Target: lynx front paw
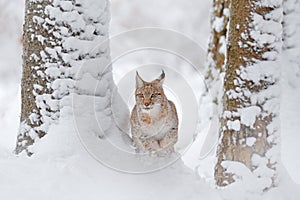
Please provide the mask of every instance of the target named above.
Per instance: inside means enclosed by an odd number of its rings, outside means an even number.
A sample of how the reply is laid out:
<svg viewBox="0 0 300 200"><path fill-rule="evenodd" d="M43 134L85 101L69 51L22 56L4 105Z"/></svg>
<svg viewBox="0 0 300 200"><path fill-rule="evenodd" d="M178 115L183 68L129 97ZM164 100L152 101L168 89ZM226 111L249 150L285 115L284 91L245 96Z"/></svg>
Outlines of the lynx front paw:
<svg viewBox="0 0 300 200"><path fill-rule="evenodd" d="M164 149L168 148L173 147L173 145L172 140L171 142L168 138L164 138L158 141L158 142L160 149Z"/></svg>
<svg viewBox="0 0 300 200"><path fill-rule="evenodd" d="M142 142L144 147L146 151L151 151L149 152L153 151L156 151L160 149L158 142L158 141L152 138L148 138L148 139L143 140L143 142Z"/></svg>

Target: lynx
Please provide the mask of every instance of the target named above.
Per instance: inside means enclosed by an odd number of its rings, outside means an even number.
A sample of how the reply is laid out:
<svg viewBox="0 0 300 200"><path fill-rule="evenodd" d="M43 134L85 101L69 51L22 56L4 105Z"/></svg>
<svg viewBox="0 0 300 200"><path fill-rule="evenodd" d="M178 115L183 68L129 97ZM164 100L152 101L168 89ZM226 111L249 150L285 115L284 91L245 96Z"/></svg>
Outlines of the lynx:
<svg viewBox="0 0 300 200"><path fill-rule="evenodd" d="M160 77L151 82L145 82L136 71L136 85L135 96L136 104L133 109L131 113L131 132L132 136L133 144L135 148L136 152L150 153L153 152L162 152L169 153L174 152L174 145L178 139L178 118L176 108L173 102L167 99L163 89L163 83L166 75L163 70Z"/></svg>

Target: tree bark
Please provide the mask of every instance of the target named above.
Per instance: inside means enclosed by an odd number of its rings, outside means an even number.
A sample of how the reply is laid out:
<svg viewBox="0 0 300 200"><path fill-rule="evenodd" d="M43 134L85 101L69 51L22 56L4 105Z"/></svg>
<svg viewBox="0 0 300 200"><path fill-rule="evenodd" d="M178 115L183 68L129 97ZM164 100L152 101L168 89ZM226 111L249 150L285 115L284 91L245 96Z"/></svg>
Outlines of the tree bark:
<svg viewBox="0 0 300 200"><path fill-rule="evenodd" d="M229 17L229 10L230 0L214 0L213 5L213 11L211 14L211 33L209 45L208 50L208 68L207 77L206 79L212 80L217 79L216 75L213 71L217 70L219 72L216 74L223 72L224 66L225 57L226 49L226 42L227 28Z"/></svg>
<svg viewBox="0 0 300 200"><path fill-rule="evenodd" d="M211 102L212 107L212 111L211 116L208 117L211 119L212 126L219 126L219 119L222 112L222 98L224 73L226 50L226 42L229 17L229 10L230 0L214 0L211 15L211 30L207 55L204 72L206 86L206 90L201 97L199 101L201 106L200 111L202 106L207 108L207 102ZM205 142L205 145L211 148L210 146L215 145L218 137L217 131L211 129L207 138ZM208 148L204 147L199 155L206 155ZM210 142L214 140L214 144Z"/></svg>
<svg viewBox="0 0 300 200"><path fill-rule="evenodd" d="M225 65L226 43L227 32L229 17L229 10L230 0L214 0L213 5L213 10L211 14L211 34L208 48L207 61L205 73L205 78L208 89L211 95L212 95L213 101L217 106L221 104L221 99L219 94L222 92L222 86L223 82L221 74L224 70Z"/></svg>
<svg viewBox="0 0 300 200"><path fill-rule="evenodd" d="M235 181L236 177L236 171L229 171L231 161L242 163L247 167L256 178L262 178L258 171L264 168L270 172L264 178L268 179L268 184L264 185L262 190L266 190L276 184L276 172L278 161L279 127L279 97L278 93L279 87L278 81L280 75L276 60L281 49L282 41L282 27L281 23L282 15L282 4L275 2L268 4L263 1L257 0L232 0L230 8L230 19L227 47L227 55L226 59L223 102L223 112L221 118L221 126L219 138L219 144L217 153L218 159L215 169L215 179L218 186L225 186ZM272 28L265 28L268 26Z"/></svg>
<svg viewBox="0 0 300 200"><path fill-rule="evenodd" d="M55 123L59 122L60 112L65 105L72 107L72 98L66 98L73 94L107 97L109 100L114 86L111 70L108 40L109 10L109 0L91 1L62 0L54 1L51 0L39 1L26 0L24 31L22 90L22 96L21 123L15 151L18 154L24 151L29 155L33 153L29 148L35 141L47 134L50 126ZM98 82L98 87L95 88Z"/></svg>
<svg viewBox="0 0 300 200"><path fill-rule="evenodd" d="M32 154L28 149L29 146L33 144L35 139L43 137L47 131L47 127L50 122L48 119L55 120L57 119L57 109L49 105L49 101L51 101L51 94L53 91L49 86L52 80L49 76L45 75L46 63L51 62L59 62L59 59L54 58L50 58L49 54L44 50L48 47L53 47L53 44L59 43L59 39L52 34L54 28L51 24L47 24L48 31L41 23L41 20L44 20L47 16L44 11L46 6L51 3L48 1L36 1L26 0L25 5L25 22L23 28L24 32L23 33L23 67L21 87L21 123L15 151L17 154L25 150L28 155ZM48 94L50 98L45 98Z"/></svg>

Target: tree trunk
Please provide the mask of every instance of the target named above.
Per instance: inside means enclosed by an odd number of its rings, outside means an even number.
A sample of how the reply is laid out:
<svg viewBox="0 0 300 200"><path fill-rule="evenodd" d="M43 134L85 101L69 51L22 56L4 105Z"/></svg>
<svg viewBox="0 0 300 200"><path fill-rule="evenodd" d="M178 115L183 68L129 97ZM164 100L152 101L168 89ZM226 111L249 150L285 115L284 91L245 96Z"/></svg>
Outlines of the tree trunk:
<svg viewBox="0 0 300 200"><path fill-rule="evenodd" d="M29 156L32 154L28 149L29 146L33 144L35 139L43 137L46 133L48 129L48 125L53 121L57 119L57 108L50 106L50 101L52 101L51 94L53 91L49 85L52 81L50 77L45 74L45 70L47 69L47 63L53 62L54 63L59 62L59 58L51 58L48 52L45 51L47 47L52 48L54 43L55 44L59 43L59 39L54 36L52 31L54 27L48 23L49 32L41 23L47 16L44 11L46 6L50 5L50 1L35 1L27 0L25 3L25 22L23 28L24 29L23 36L24 41L23 46L23 68L21 88L21 98L22 102L21 109L21 123L15 151L17 154L25 150Z"/></svg>
<svg viewBox="0 0 300 200"><path fill-rule="evenodd" d="M230 0L214 0L213 5L213 11L211 14L211 33L209 45L208 50L208 68L206 78L207 80L212 81L219 78L219 73L223 72L224 70L224 65L226 49L226 42L227 28L229 17L229 10Z"/></svg>
<svg viewBox="0 0 300 200"><path fill-rule="evenodd" d="M113 86L113 81L111 71L108 41L109 7L109 0L89 1L72 0L66 1L61 0L55 1L48 0L44 1L38 1L26 0L24 32L22 92L22 98L21 123L15 151L18 154L24 151L29 155L33 154L29 147L37 140L47 134L49 128L53 123L58 122L60 111L65 105L72 106L72 102L71 98L65 98L74 93L81 95L102 96L110 96ZM95 89L96 82L100 82L98 87ZM105 84L102 84L104 79Z"/></svg>
<svg viewBox="0 0 300 200"><path fill-rule="evenodd" d="M221 101L220 94L222 90L223 82L221 74L224 72L225 63L226 45L226 40L229 16L229 10L230 0L214 0L213 5L213 11L211 14L211 34L209 44L207 57L207 61L205 73L205 78L210 94L212 95L213 101L216 105L220 105Z"/></svg>
<svg viewBox="0 0 300 200"><path fill-rule="evenodd" d="M223 111L221 119L221 126L219 138L218 155L218 160L215 170L215 178L218 186L225 186L237 180L237 176L243 176L237 171L235 166L236 162L241 163L249 169L254 177L266 180L261 189L264 190L274 186L277 174L276 171L278 162L279 127L279 96L278 94L279 86L278 82L280 74L278 65L276 60L281 50L282 40L282 4L277 2L268 2L257 0L232 0L230 8L230 19L225 70L223 105ZM260 174L263 170L265 174Z"/></svg>
<svg viewBox="0 0 300 200"><path fill-rule="evenodd" d="M229 17L229 8L230 0L214 0L211 15L211 32L210 36L206 62L204 71L206 87L206 90L201 97L200 102L200 110L208 107L207 102L211 103L212 107L212 112L210 117L212 126L216 127L219 126L219 119L222 112L222 97L225 61L226 49L226 42L227 32ZM200 153L200 158L206 155L210 149L214 148L218 137L217 131L212 128L209 132L205 142L204 143L205 145L202 149Z"/></svg>

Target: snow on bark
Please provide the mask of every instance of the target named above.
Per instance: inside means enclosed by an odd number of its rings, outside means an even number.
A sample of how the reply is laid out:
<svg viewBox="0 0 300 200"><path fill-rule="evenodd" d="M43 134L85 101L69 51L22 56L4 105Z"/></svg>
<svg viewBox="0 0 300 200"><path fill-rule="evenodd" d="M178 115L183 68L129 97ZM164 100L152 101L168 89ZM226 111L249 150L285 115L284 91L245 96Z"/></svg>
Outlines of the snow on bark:
<svg viewBox="0 0 300 200"><path fill-rule="evenodd" d="M220 98L219 94L222 83L223 76L221 74L224 70L225 59L226 51L226 37L228 28L229 12L229 8L230 0L214 0L211 15L211 33L208 50L207 60L205 72L206 80L210 92L213 97L216 104L220 103Z"/></svg>
<svg viewBox="0 0 300 200"><path fill-rule="evenodd" d="M59 63L59 59L56 57L51 57L46 50L47 47L54 47L60 40L53 35L54 26L51 23L44 27L43 23L45 23L46 16L44 12L45 7L50 3L46 1L30 1L26 1L24 31L23 36L24 40L23 49L23 64L22 85L22 89L21 93L22 97L21 123L18 138L17 137L16 153L19 153L25 150L28 155L33 154L28 150L28 146L32 145L34 142L45 135L48 129L49 124L58 119L57 104L54 98L51 97L52 90L50 86L52 79L44 73L49 63Z"/></svg>
<svg viewBox="0 0 300 200"><path fill-rule="evenodd" d="M65 106L71 106L73 94L81 95L96 96L100 98L103 103L97 108L104 113L104 117L111 118L111 114L108 110L114 85L111 71L108 40L109 6L109 0L54 0L52 1L26 0L26 13L24 29L24 68L22 86L22 111L20 131L17 142L16 153L26 150L29 155L33 154L28 147L46 134L51 124L57 122L60 114L60 110ZM110 126L112 120L104 120L105 122L103 126L106 131Z"/></svg>
<svg viewBox="0 0 300 200"><path fill-rule="evenodd" d="M200 100L200 110L204 110L208 108L208 104L211 104L213 112L211 118L212 126L216 127L219 126L219 118L222 112L222 96L223 86L224 72L226 49L226 41L228 26L229 14L229 10L230 0L213 0L213 6L211 12L211 31L207 55L207 60L206 60L204 73L207 90L203 95ZM200 155L206 155L208 150L209 151L216 146L215 145L218 139L218 132L213 127L209 132L209 137L206 138L205 144L207 148L203 148Z"/></svg>
<svg viewBox="0 0 300 200"><path fill-rule="evenodd" d="M223 71L224 67L224 63L226 51L226 36L228 27L229 13L229 7L230 1L228 0L214 0L211 15L211 33L208 51L208 59L207 68L208 66L207 73L208 78L212 79L216 79L218 78L218 74ZM214 72L216 70L218 73Z"/></svg>
<svg viewBox="0 0 300 200"><path fill-rule="evenodd" d="M224 111L221 120L222 124L218 149L218 161L215 170L215 177L217 185L221 186L225 186L235 181L240 182L249 180L249 173L252 177L251 180L255 180L258 184L255 190L259 192L275 186L276 184L279 150L279 95L280 89L279 85L280 71L278 60L278 55L281 51L282 43L282 0L275 1L255 0L241 2L237 0L232 0L231 3L227 52L225 71L223 106ZM247 177L243 177L243 173L239 170L242 163L249 171Z"/></svg>

